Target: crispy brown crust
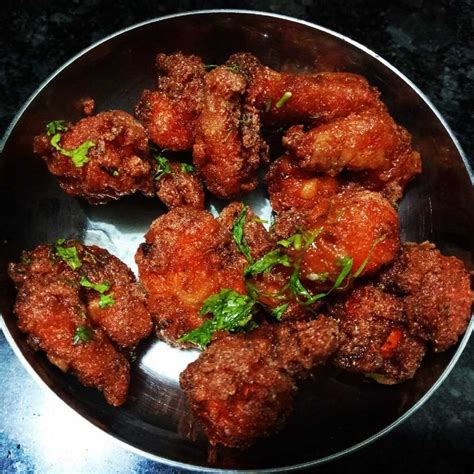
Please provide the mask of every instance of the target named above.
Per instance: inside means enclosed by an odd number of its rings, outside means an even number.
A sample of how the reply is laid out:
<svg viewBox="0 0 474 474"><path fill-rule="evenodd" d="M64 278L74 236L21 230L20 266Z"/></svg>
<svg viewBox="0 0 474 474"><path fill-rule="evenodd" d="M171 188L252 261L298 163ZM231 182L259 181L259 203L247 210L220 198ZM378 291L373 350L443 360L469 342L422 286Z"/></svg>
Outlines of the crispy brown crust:
<svg viewBox="0 0 474 474"><path fill-rule="evenodd" d="M268 436L281 428L291 411L296 387L293 380L323 362L337 349L337 324L332 320L322 316L314 321L289 325L265 325L248 334L229 335L212 343L210 347L202 353L198 360L189 365L180 377L181 386L185 392L194 415L200 422L212 445L221 444L225 446L244 448L254 443L257 439Z"/></svg>
<svg viewBox="0 0 474 474"><path fill-rule="evenodd" d="M411 148L409 132L396 124L382 105L314 128L305 133L302 126L291 127L283 137L283 142L302 168L311 172L324 172L334 176L345 170L356 172L350 177L370 189L379 190L390 199L394 201L401 199L405 185L421 172L421 156ZM363 175L357 174L365 170Z"/></svg>
<svg viewBox="0 0 474 474"><path fill-rule="evenodd" d="M50 172L57 177L61 187L67 194L82 197L94 204L100 204L139 191L148 195L152 193L151 166L148 155L148 142L144 128L128 113L118 110L113 110L85 118L73 125L61 135L60 146L66 150L73 150L89 140L95 145L86 153L90 160L81 167L76 167L71 158L54 149L50 143L51 137L44 135L36 136L34 140L34 151L44 159Z"/></svg>
<svg viewBox="0 0 474 474"><path fill-rule="evenodd" d="M203 186L201 181L197 174L193 172L186 172L182 170L181 163L170 162L171 173L163 176L157 181L155 181L155 186L156 194L165 205L170 209L175 207L188 206L200 209L204 209L205 203L205 198Z"/></svg>
<svg viewBox="0 0 474 474"><path fill-rule="evenodd" d="M379 284L388 291L392 291L402 298L406 313L409 330L426 341L430 341L435 351L443 351L455 344L466 329L471 316L471 307L473 300L473 294L471 288L470 275L465 268L463 262L455 257L443 256L429 241L421 244L405 243L397 259L392 266L382 272L379 278Z"/></svg>
<svg viewBox="0 0 474 474"><path fill-rule="evenodd" d="M136 116L144 125L151 140L161 148L173 151L184 151L191 150L194 142L196 122L202 108L205 67L200 57L193 55L185 55L181 53L170 54L158 54L156 58L157 80L157 91L145 90L135 109Z"/></svg>
<svg viewBox="0 0 474 474"><path fill-rule="evenodd" d="M409 333L406 324L406 316L403 303L400 299L381 290L369 284L355 289L347 295L340 297L332 307L330 314L338 320L341 333L341 345L334 358L335 365L351 372L372 376L378 383L393 384L412 378L419 367L426 350L426 344L419 338Z"/></svg>
<svg viewBox="0 0 474 474"><path fill-rule="evenodd" d="M151 332L151 318L144 304L144 294L130 271L124 264L104 250L94 246L85 246L73 241L67 241L65 245L76 248L83 266L74 271L57 256L50 246L43 245L30 252L23 252L22 263L12 263L9 267L9 274L17 286L18 292L15 308L19 328L29 335L29 340L34 342L34 348L45 351L50 361L63 370L73 372L84 385L95 387L103 392L108 403L115 406L123 404L126 400L130 376L129 362L115 348L109 337L122 347L131 347ZM81 276L85 276L94 283L108 282L115 301L114 305L101 309L98 305L98 293L81 287L79 283ZM88 328L92 336L91 341L75 344L73 341L76 331L80 327Z"/></svg>
<svg viewBox="0 0 474 474"><path fill-rule="evenodd" d="M148 306L156 323L157 336L173 345L177 345L177 339L189 331L201 325L203 321L199 311L204 301L213 294L224 288L229 288L245 295L246 291L243 276L243 270L247 261L236 249L229 231L224 228L209 212L188 207L180 207L171 210L154 221L145 237L145 243L140 245L135 258L139 269L140 279L148 293Z"/></svg>
<svg viewBox="0 0 474 474"><path fill-rule="evenodd" d="M205 96L203 109L197 123L195 143L193 149L193 157L194 163L199 170L209 191L220 198L229 199L254 190L257 185L256 171L260 164L267 160L268 147L260 135L260 119L256 108L244 101L245 94L247 89L247 80L243 74L234 72L227 66L220 66L206 75L205 82Z"/></svg>

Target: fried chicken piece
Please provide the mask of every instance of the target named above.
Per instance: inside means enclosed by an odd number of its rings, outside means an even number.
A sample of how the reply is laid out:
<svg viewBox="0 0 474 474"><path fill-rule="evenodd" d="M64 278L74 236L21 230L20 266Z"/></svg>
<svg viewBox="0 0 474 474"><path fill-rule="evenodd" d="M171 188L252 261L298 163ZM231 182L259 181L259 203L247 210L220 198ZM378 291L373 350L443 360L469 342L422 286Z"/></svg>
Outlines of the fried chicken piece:
<svg viewBox="0 0 474 474"><path fill-rule="evenodd" d="M67 194L83 197L93 204L100 204L139 191L147 195L152 194L151 167L148 156L148 142L144 127L127 113L119 110L113 110L84 118L58 134L36 136L34 140L34 152L42 156L46 163L50 172L57 177L61 187Z"/></svg>
<svg viewBox="0 0 474 474"><path fill-rule="evenodd" d="M319 211L314 215L310 214L293 216L291 212L279 214L274 230L275 239L284 238L303 230L317 233L314 243L304 253L301 264L301 278L316 282L324 278L328 282L333 282L341 272L341 259L351 257L353 262L351 271L355 272L362 266L361 275L372 274L395 259L400 245L398 216L392 205L378 193L362 190L347 189L333 197L329 204L327 213L322 215ZM289 252L295 260L301 252L296 251L290 247ZM286 235L276 235L276 231L287 231ZM283 221L288 220L287 226Z"/></svg>
<svg viewBox="0 0 474 474"><path fill-rule="evenodd" d="M77 250L78 256L81 263L80 274L86 277L89 282L97 284L105 284L109 288L101 295L95 288L89 288L79 282L81 295L87 309L87 315L93 325L98 326L103 329L109 338L119 346L123 348L133 348L141 340L148 336L152 329L152 318L146 307L146 294L141 284L137 282L134 274L123 262L106 250L96 246L86 246L74 241L67 241L67 246L74 246ZM76 273L76 281L79 276Z"/></svg>
<svg viewBox="0 0 474 474"><path fill-rule="evenodd" d="M173 345L178 345L177 340L186 333L198 327L203 323L203 319L199 314L199 310L207 298L225 288L232 289L242 294L246 293L243 275L243 270L246 264L245 257L237 251L231 235L209 212L188 207L178 207L155 219L145 237L145 242L140 245L135 257L138 266L140 278L148 294L148 306L156 323L157 336Z"/></svg>
<svg viewBox="0 0 474 474"><path fill-rule="evenodd" d="M243 226L243 237L249 248L250 254L254 260L258 259L271 250L273 245L268 232L265 228L262 223L251 209L247 207L245 222ZM232 232L233 227L244 208L244 204L240 202L232 202L222 210L219 216L219 222L230 232Z"/></svg>
<svg viewBox="0 0 474 474"><path fill-rule="evenodd" d="M355 74L336 72L328 72L308 74L301 74L278 72L260 64L258 60L248 53L238 53L230 57L228 63L232 63L238 66L250 80L251 84L248 93L247 102L261 110L264 123L277 126L282 125L308 123L325 123L372 107L379 103L377 90L369 86L365 78ZM291 96L284 101L290 92Z"/></svg>
<svg viewBox="0 0 474 474"><path fill-rule="evenodd" d="M185 55L179 52L171 55L158 54L156 58L156 67L158 75L158 91L145 90L135 109L135 114L143 123L147 130L149 138L161 148L173 151L191 151L194 141L196 122L202 108L205 67L200 57L192 55Z"/></svg>
<svg viewBox="0 0 474 474"><path fill-rule="evenodd" d="M65 372L71 371L84 385L94 387L103 392L108 403L114 406L122 405L127 397L130 375L130 368L127 359L115 349L103 330L95 325L88 317L88 309L81 297L78 285L78 272L72 269L54 253L50 246L43 245L30 252L23 252L22 263L13 263L9 265L9 274L18 289L18 294L14 309L18 319L18 325L21 331L29 335L28 341L34 349L44 351L51 362Z"/></svg>
<svg viewBox="0 0 474 474"><path fill-rule="evenodd" d="M348 294L341 296L331 309L330 314L338 320L341 337L341 344L334 358L335 365L348 371L366 375L383 384L395 384L412 378L419 367L426 350L426 344L419 338L410 334L406 326L406 317L402 300L379 289L370 284L355 289Z"/></svg>
<svg viewBox="0 0 474 474"><path fill-rule="evenodd" d="M200 422L211 444L243 448L250 446L260 438L268 436L281 429L291 411L296 388L294 381L298 376L323 363L337 348L337 324L331 319L321 316L316 320L306 323L298 323L292 326L281 324L265 325L247 334L237 334L229 335L212 343L209 348L202 353L198 360L190 364L180 376L180 384L186 395L194 415Z"/></svg>
<svg viewBox="0 0 474 474"><path fill-rule="evenodd" d="M296 161L285 154L272 163L266 177L270 199L273 210L278 212L291 209L302 210L310 209L314 210L316 206L320 207L322 213L326 210L330 199L338 192L340 186L338 180L333 177L325 175L319 175L302 169Z"/></svg>
<svg viewBox="0 0 474 474"><path fill-rule="evenodd" d="M260 119L256 108L244 102L247 85L247 80L243 74L234 71L228 66L224 65L216 68L205 76L205 96L203 109L197 123L195 143L193 149L193 157L194 163L203 177L207 189L216 196L225 199L230 199L255 189L257 185L256 171L261 163L267 161L268 147L260 135Z"/></svg>
<svg viewBox="0 0 474 474"><path fill-rule="evenodd" d="M471 290L470 277L462 261L455 257L444 256L429 241L421 244L407 243L403 245L401 252L392 266L382 272L379 278L379 284L387 291L391 291L400 296L403 302L407 317L408 326L411 333L424 340L430 341L435 351L441 352L456 344L460 336L465 331L470 319L473 294Z"/></svg>
<svg viewBox="0 0 474 474"><path fill-rule="evenodd" d="M190 206L199 209L204 209L205 203L205 198L203 186L201 180L194 171L188 171L183 167L184 163L169 162L170 168L170 172L165 174L155 181L155 186L156 194L160 199L169 209L182 206Z"/></svg>
<svg viewBox="0 0 474 474"><path fill-rule="evenodd" d="M297 160L300 167L307 171L324 172L334 177L344 170L359 172L364 171L369 172L359 178L367 187L384 192L389 199L396 200L401 198L405 185L417 174L421 173L421 161L419 153L412 151L409 132L395 123L384 107L380 106L354 114L314 128L305 133L302 125L291 127L283 137L283 143ZM357 179L357 174L352 175Z"/></svg>

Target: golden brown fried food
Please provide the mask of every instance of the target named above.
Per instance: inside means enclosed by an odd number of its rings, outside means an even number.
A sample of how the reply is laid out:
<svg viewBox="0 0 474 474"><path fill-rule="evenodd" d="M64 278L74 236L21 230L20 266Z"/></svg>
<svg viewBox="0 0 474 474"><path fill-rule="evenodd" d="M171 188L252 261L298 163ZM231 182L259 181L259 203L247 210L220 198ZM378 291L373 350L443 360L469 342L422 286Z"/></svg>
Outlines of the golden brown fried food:
<svg viewBox="0 0 474 474"><path fill-rule="evenodd" d="M396 200L401 198L405 185L417 174L421 173L421 160L419 154L411 149L410 136L406 130L395 123L384 107L380 106L333 121L305 132L302 125L291 127L284 136L283 143L295 158L302 169L315 172L324 172L334 176L345 170L359 172L368 170L368 174L361 176L360 180L372 189L381 190L389 199Z"/></svg>
<svg viewBox="0 0 474 474"><path fill-rule="evenodd" d="M366 285L355 289L348 294L340 297L329 313L339 321L341 345L334 358L335 365L351 372L368 375L380 383L387 384L394 384L412 378L420 365L426 350L426 344L419 338L410 334L406 325L406 317L402 300L371 285Z"/></svg>
<svg viewBox="0 0 474 474"><path fill-rule="evenodd" d="M180 383L187 396L194 415L201 423L211 445L221 444L225 446L244 448L254 443L257 439L270 435L281 428L292 409L293 400L296 389L293 379L322 363L337 349L337 324L331 319L321 316L316 320L306 323L265 325L248 334L229 335L212 343L210 347L202 353L198 360L189 365L180 377Z"/></svg>
<svg viewBox="0 0 474 474"><path fill-rule="evenodd" d="M314 211L316 207L321 207L321 212L325 212L330 199L339 191L340 186L338 180L333 177L325 175L319 175L302 169L295 160L286 155L284 155L272 163L266 177L270 199L273 210L278 212L291 209L298 210L303 210L310 209Z"/></svg>
<svg viewBox="0 0 474 474"><path fill-rule="evenodd" d="M157 336L174 345L181 336L203 324L203 319L198 313L204 301L213 294L224 288L232 289L242 294L246 293L243 275L246 260L236 249L230 233L208 212L188 207L178 207L155 219L145 237L146 242L140 245L135 258L139 269L140 279L148 293L148 306L156 323Z"/></svg>
<svg viewBox="0 0 474 474"><path fill-rule="evenodd" d="M400 245L398 216L391 204L378 193L348 189L336 195L330 202L327 213L323 215L318 211L314 217L309 213L304 216L296 214L296 219L291 212L279 215L273 232L285 230L287 235L276 234L274 238L285 238L293 233L303 230L317 233L314 243L305 251L301 265L301 277L310 281L320 281L323 276L326 281L333 282L341 272L341 259L351 258L353 262L352 267L353 273L363 266L360 275L372 274L395 259ZM299 252L289 248L290 254L296 259ZM282 220L290 221L287 226ZM299 222L300 228L296 227Z"/></svg>
<svg viewBox="0 0 474 474"><path fill-rule="evenodd" d="M169 162L170 170L157 179L155 177L155 186L156 194L160 199L169 209L182 206L190 206L199 209L204 209L205 201L204 189L200 179L194 171L187 169L184 163Z"/></svg>
<svg viewBox="0 0 474 474"><path fill-rule="evenodd" d="M45 351L49 360L65 372L70 370L84 385L94 387L103 392L108 403L115 406L123 404L127 397L130 375L129 362L114 347L102 329L89 319L87 306L81 297L78 285L78 271L74 270L54 252L50 246L43 245L30 252L25 252L22 257L22 263L10 264L9 273L19 291L14 309L17 316L19 329L28 334L30 344L37 350Z"/></svg>
<svg viewBox="0 0 474 474"><path fill-rule="evenodd" d="M454 257L443 256L432 244L426 242L421 244L405 243L396 261L380 275L379 284L388 291L392 291L402 299L407 316L408 327L411 333L424 340L431 342L435 351L443 351L455 344L460 336L465 331L471 316L471 307L473 299L469 274L466 270L462 261Z"/></svg>
<svg viewBox="0 0 474 474"><path fill-rule="evenodd" d="M249 248L250 254L253 259L257 259L261 257L271 249L273 245L268 232L255 214L250 208L246 207L246 211L243 229L243 236ZM234 225L244 209L244 204L240 202L232 202L221 211L218 220L229 232L232 232Z"/></svg>
<svg viewBox="0 0 474 474"><path fill-rule="evenodd" d="M161 148L173 151L184 151L191 150L194 142L196 122L202 108L205 67L202 61L198 56L177 53L169 55L159 53L156 58L156 65L158 76L158 91L145 90L135 110L136 117L144 123L150 139Z"/></svg>
<svg viewBox="0 0 474 474"><path fill-rule="evenodd" d="M42 156L46 163L50 172L58 178L61 188L70 195L83 197L93 204L103 203L137 191L152 195L151 165L148 156L148 142L144 127L130 115L123 111L115 110L84 118L64 131L64 126L48 134L36 136L34 140L34 152Z"/></svg>
<svg viewBox="0 0 474 474"><path fill-rule="evenodd" d="M267 160L268 147L260 135L260 119L256 109L243 101L248 84L245 75L234 71L228 66L219 66L205 76L205 96L203 109L197 123L195 143L193 149L193 155L194 163L203 177L207 189L217 197L229 199L256 189L257 184L256 171L260 164Z"/></svg>
<svg viewBox="0 0 474 474"><path fill-rule="evenodd" d="M247 102L263 112L262 118L264 122L273 125L282 125L308 123L325 123L374 106L378 103L379 92L374 88L370 87L365 78L355 74L335 72L329 72L309 74L281 73L261 65L257 59L248 53L241 53L231 56L228 62L236 65L247 75L251 83L248 93Z"/></svg>

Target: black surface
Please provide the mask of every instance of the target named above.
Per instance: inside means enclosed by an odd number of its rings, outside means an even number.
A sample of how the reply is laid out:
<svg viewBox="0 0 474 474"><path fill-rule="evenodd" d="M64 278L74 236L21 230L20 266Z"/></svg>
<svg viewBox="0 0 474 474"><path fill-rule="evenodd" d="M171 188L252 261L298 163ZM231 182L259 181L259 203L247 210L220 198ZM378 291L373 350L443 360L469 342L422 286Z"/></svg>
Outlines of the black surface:
<svg viewBox="0 0 474 474"><path fill-rule="evenodd" d="M165 14L193 9L222 7L258 9L287 14L323 25L353 38L374 50L397 67L411 79L429 96L454 130L468 156L472 156L474 141L470 133L469 122L473 107L474 52L472 36L473 2L402 2L381 8L380 2L341 1L313 2L302 0L298 2L236 2L153 2L137 1L124 3L99 1L64 2L8 2L2 5L0 27L1 36L0 79L0 124L2 132L23 102L49 74L71 56L91 43L116 30L140 21ZM370 472L374 471L395 472L472 472L474 467L474 361L472 340L453 372L429 402L399 428L370 447L335 463L319 468L317 472ZM37 424L35 402L44 398L0 336L0 381L9 378L9 391L5 382L0 393L0 414L4 417L8 415L6 407L14 407L15 413L25 426ZM56 471L74 470L74 466L57 456L48 464L33 445L36 441L10 424L0 422L0 470L32 470L47 467ZM99 464L97 459L81 464L81 469L126 470L131 466L138 470L159 470L160 466L127 454L122 454L125 464ZM42 412L41 416L47 424L48 412ZM23 398L17 403L19 392Z"/></svg>

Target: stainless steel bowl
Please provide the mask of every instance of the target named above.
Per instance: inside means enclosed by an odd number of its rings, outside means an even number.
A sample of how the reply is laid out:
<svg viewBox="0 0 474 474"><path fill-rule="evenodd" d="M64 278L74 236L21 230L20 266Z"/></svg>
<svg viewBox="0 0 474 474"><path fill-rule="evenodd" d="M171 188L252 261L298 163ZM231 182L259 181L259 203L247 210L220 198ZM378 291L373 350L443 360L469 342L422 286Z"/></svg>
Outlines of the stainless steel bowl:
<svg viewBox="0 0 474 474"><path fill-rule="evenodd" d="M178 351L152 339L141 345L134 367L129 402L119 410L109 407L97 391L84 388L72 376L64 375L47 361L44 355L33 352L16 326L12 308L15 294L5 272L7 262L17 259L21 250L62 237L72 237L105 247L134 267L133 255L151 221L164 210L157 200L133 197L103 206L94 207L63 194L43 163L32 155L32 136L42 131L47 120L63 118L74 121L79 118L78 99L90 96L96 99L99 111L115 108L131 111L142 90L153 85L152 63L155 53L181 50L201 55L207 63L220 63L236 51L249 51L275 69L299 71L312 68L315 62L321 70L351 71L366 76L380 91L393 116L413 134L414 147L422 153L424 172L410 187L399 209L403 240L434 241L444 253L458 255L473 269L474 245L474 197L468 164L458 143L439 113L415 86L391 65L363 46L327 29L288 17L248 11L203 11L151 20L119 32L95 44L72 59L52 75L27 102L13 121L3 140L0 167L1 213L0 246L0 309L3 315L2 326L7 338L20 359L39 382L90 422L126 447L149 458L172 465L198 469L215 468L278 470L312 466L335 458L359 448L392 429L424 403L451 370L468 340L472 324L457 347L443 354L429 354L414 380L392 387L380 386L330 368L323 369L316 379L302 387L294 414L283 432L245 452L222 450L210 461L206 440L193 421L177 381L179 373L197 355L195 351ZM270 212L264 190L259 190L247 199L260 214ZM219 207L219 203L211 201L211 207Z"/></svg>

